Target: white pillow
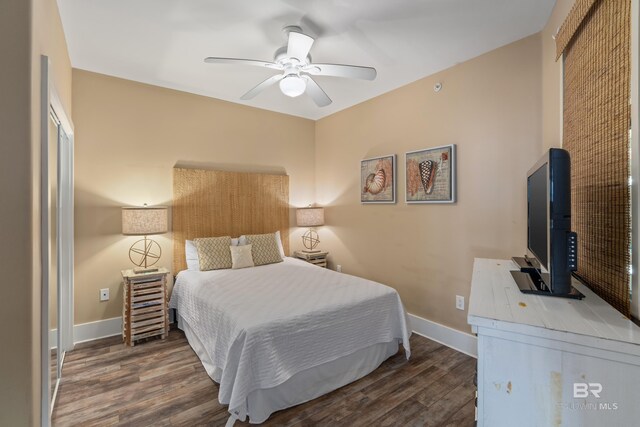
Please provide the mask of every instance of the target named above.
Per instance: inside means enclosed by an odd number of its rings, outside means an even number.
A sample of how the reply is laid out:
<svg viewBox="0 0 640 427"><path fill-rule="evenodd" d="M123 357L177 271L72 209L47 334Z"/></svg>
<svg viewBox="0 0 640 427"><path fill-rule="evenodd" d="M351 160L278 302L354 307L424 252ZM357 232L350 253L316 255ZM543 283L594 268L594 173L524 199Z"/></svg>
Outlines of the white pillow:
<svg viewBox="0 0 640 427"><path fill-rule="evenodd" d="M232 242L231 246L239 246L240 244L240 238L232 238Z"/></svg>
<svg viewBox="0 0 640 427"><path fill-rule="evenodd" d="M197 249L193 240L185 240L185 254L187 266L187 270L194 271L200 271L199 260Z"/></svg>
<svg viewBox="0 0 640 427"><path fill-rule="evenodd" d="M285 258L285 254L281 238L280 231L276 231L275 234L275 236L278 247L279 252L281 257L284 258Z"/></svg>
<svg viewBox="0 0 640 427"><path fill-rule="evenodd" d="M230 246L232 261L232 269L238 269L250 267L254 267L254 264L252 254L252 244L245 244L247 245L234 246Z"/></svg>

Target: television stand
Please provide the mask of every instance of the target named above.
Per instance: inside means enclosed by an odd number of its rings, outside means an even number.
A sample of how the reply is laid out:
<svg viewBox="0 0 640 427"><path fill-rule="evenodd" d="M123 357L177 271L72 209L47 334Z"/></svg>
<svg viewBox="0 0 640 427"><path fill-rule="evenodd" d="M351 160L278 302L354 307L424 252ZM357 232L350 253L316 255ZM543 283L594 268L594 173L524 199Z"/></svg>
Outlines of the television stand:
<svg viewBox="0 0 640 427"><path fill-rule="evenodd" d="M520 269L520 271L525 272L533 271L536 272L540 269L540 265L536 260L525 255L526 256L520 257L512 257L512 259Z"/></svg>
<svg viewBox="0 0 640 427"><path fill-rule="evenodd" d="M477 336L477 369L478 427L524 427L560 425L577 427L637 426L640 419L640 407L637 390L640 383L640 328L578 281L572 283L586 297L582 300L565 299L521 294L508 271L516 268L510 260L475 259L468 308L468 322ZM600 383L603 392L596 396L599 386L592 383ZM586 388L587 396L580 392Z"/></svg>
<svg viewBox="0 0 640 427"><path fill-rule="evenodd" d="M581 299L585 296L571 285L571 292L566 294L552 293L547 287L539 273L535 270L527 270L525 271L510 271L511 274L521 292L527 294L533 294L566 298L577 299Z"/></svg>

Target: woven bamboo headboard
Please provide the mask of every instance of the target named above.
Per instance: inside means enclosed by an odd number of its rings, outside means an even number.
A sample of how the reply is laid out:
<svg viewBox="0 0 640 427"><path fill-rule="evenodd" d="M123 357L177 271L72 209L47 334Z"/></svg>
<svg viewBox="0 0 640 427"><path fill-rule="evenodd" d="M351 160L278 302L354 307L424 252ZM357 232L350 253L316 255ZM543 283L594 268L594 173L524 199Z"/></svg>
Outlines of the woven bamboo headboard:
<svg viewBox="0 0 640 427"><path fill-rule="evenodd" d="M173 177L173 193L172 222L174 246L173 274L186 269L185 250L185 241L200 237L228 236L235 237L245 234L256 234L280 231L285 253L289 254L289 177L285 175L274 175L255 173L244 173L194 169L174 168Z"/></svg>

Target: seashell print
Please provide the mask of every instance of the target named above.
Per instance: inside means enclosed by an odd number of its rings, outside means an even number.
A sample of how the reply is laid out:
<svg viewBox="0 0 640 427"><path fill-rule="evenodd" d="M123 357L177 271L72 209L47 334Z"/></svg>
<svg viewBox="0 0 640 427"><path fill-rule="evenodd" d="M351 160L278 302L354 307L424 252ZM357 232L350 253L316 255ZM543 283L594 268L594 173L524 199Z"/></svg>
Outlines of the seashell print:
<svg viewBox="0 0 640 427"><path fill-rule="evenodd" d="M427 160L419 163L419 168L421 181L426 194L431 194L435 180L437 169L437 164L431 160Z"/></svg>
<svg viewBox="0 0 640 427"><path fill-rule="evenodd" d="M420 173L418 163L415 159L408 159L406 165L406 173L407 183L406 181L407 190L410 196L413 197L417 194L422 185L420 178Z"/></svg>
<svg viewBox="0 0 640 427"><path fill-rule="evenodd" d="M385 187L386 176L383 169L379 169L375 174L370 174L367 176L364 191L375 195L381 192Z"/></svg>
<svg viewBox="0 0 640 427"><path fill-rule="evenodd" d="M384 172L385 180L384 187L382 191L386 191L393 183L393 161L391 157L387 157L382 159L378 160L375 170L380 170L381 168Z"/></svg>

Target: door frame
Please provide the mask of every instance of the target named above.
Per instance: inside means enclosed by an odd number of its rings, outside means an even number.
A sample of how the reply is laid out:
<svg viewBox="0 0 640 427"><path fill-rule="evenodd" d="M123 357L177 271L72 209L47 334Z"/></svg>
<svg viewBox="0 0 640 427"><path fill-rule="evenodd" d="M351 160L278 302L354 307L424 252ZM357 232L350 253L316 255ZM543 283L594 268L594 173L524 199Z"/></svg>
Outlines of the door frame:
<svg viewBox="0 0 640 427"><path fill-rule="evenodd" d="M58 228L68 239L58 238L58 255L60 262L58 268L58 309L57 342L58 360L57 369L61 370L64 352L73 348L73 295L74 291L73 252L73 171L74 129L72 121L65 111L53 81L50 62L48 56L42 54L41 59L40 135L40 235L41 259L41 425L46 427L50 425L50 418L54 405L60 377L58 373L52 401L50 378L50 352L51 344L49 318L49 284L50 280L48 268L51 257L49 246L50 224L49 208L49 120L52 113L57 119L68 138L67 144L62 143L59 136L58 141L59 154L58 159L58 176L59 183L58 192L59 209L63 204L67 209L63 215L58 214ZM62 191L63 185L67 191Z"/></svg>

